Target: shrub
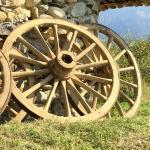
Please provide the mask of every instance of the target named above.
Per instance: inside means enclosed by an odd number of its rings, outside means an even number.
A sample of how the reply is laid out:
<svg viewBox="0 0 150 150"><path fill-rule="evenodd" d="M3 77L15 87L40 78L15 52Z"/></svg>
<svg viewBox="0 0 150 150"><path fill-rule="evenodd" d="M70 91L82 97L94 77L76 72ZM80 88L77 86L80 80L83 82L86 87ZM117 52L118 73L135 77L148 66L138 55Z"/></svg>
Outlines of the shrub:
<svg viewBox="0 0 150 150"><path fill-rule="evenodd" d="M127 42L129 42L129 46L131 50L136 58L139 66L140 68L141 73L143 78L146 82L150 82L150 35L148 36L144 39L138 39L134 41L130 40Z"/></svg>

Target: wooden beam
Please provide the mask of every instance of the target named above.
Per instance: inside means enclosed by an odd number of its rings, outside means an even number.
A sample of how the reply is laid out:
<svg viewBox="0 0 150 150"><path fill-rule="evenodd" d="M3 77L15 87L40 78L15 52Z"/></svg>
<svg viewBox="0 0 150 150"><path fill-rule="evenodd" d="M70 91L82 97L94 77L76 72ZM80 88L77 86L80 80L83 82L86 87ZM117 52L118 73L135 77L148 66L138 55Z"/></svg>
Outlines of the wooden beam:
<svg viewBox="0 0 150 150"><path fill-rule="evenodd" d="M142 5L149 6L150 6L150 0L133 0L135 1L131 0L127 0L121 1L113 0L107 1L109 0L101 0L100 6L100 10L103 10L101 11L111 8L112 9L125 7L140 6L144 6Z"/></svg>

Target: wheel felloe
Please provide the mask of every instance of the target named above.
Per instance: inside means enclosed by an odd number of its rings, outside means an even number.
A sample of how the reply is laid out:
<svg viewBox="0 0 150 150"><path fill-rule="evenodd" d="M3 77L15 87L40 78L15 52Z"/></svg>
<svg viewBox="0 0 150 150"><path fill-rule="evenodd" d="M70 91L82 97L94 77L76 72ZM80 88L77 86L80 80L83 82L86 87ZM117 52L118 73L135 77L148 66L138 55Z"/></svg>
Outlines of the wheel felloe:
<svg viewBox="0 0 150 150"><path fill-rule="evenodd" d="M5 109L8 103L11 93L11 74L8 61L7 60L3 53L1 51L0 49L0 116Z"/></svg>

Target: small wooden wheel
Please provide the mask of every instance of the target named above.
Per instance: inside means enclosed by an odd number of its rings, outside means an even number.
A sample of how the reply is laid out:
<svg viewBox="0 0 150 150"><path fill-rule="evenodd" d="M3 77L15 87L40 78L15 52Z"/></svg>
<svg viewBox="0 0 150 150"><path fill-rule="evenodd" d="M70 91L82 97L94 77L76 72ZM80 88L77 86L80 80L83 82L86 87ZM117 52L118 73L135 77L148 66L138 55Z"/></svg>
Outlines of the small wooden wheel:
<svg viewBox="0 0 150 150"><path fill-rule="evenodd" d="M4 44L3 49L11 64L11 67L13 79L13 93L17 100L22 106L32 114L45 119L51 119L59 122L68 121L74 122L75 121L90 121L104 117L115 103L118 96L119 88L119 75L115 62L108 51L98 39L89 32L74 24L65 21L54 19L39 19L24 24L20 26L11 33ZM110 91L108 96L104 96L101 92L100 84L110 84ZM96 59L95 51L101 53L101 60ZM96 71L103 69L104 73L102 75ZM105 74L105 73L109 68L109 73ZM89 100L91 96L94 100ZM96 106L96 110L91 109ZM25 114L23 110L20 111Z"/></svg>
<svg viewBox="0 0 150 150"><path fill-rule="evenodd" d="M123 39L116 33L110 29L103 25L98 25L97 27L100 40L102 41L105 46L106 44L107 49L109 49L115 60L118 65L120 73L120 82L121 86L120 87L119 97L115 105L114 109L111 110L112 113L109 113L109 116L114 115L116 115L115 110L117 110L121 116L127 117L131 117L134 116L137 111L138 108L141 100L141 78L140 73L136 60L133 55L129 48ZM109 90L109 86L104 86L105 92L106 94Z"/></svg>
<svg viewBox="0 0 150 150"><path fill-rule="evenodd" d="M10 97L11 89L11 74L8 62L7 62L6 58L1 51L0 49L0 114L2 114L2 113L5 109L8 103Z"/></svg>

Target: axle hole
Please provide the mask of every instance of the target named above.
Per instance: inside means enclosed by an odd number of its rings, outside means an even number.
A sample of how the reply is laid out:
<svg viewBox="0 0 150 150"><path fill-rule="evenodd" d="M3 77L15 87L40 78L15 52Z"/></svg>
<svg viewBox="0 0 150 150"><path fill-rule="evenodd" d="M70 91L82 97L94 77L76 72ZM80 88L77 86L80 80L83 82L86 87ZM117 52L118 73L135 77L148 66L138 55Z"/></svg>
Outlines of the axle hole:
<svg viewBox="0 0 150 150"><path fill-rule="evenodd" d="M65 53L62 57L62 59L65 63L69 64L73 62L73 60L71 56L66 54Z"/></svg>

